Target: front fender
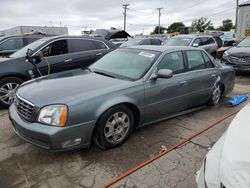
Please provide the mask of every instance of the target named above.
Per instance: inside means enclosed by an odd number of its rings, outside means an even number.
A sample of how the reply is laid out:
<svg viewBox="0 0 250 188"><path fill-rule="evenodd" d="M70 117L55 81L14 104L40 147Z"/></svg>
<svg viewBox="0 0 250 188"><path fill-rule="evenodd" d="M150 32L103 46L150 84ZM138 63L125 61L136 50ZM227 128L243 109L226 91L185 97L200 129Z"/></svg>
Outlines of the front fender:
<svg viewBox="0 0 250 188"><path fill-rule="evenodd" d="M117 105L124 103L128 103L133 105L137 107L139 110L138 105L135 101L136 100L131 99L130 97L126 96L122 95L124 96L119 96L111 99L111 100L106 101L99 106L95 113L95 118L96 120L99 119L100 116L106 111L110 108Z"/></svg>

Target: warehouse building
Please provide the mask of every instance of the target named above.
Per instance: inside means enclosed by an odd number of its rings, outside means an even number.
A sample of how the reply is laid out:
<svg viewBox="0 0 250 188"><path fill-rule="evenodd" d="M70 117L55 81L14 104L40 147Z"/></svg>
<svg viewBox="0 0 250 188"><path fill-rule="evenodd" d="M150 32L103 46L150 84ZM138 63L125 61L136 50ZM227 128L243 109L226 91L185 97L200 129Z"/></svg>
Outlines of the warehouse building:
<svg viewBox="0 0 250 188"><path fill-rule="evenodd" d="M239 5L238 19L237 28L237 37L240 38L244 38L246 36L250 36L250 0Z"/></svg>
<svg viewBox="0 0 250 188"><path fill-rule="evenodd" d="M20 35L29 33L34 31L38 31L43 32L49 35L67 35L68 33L68 28L66 27L58 27L50 26L52 27L42 26L19 26L4 30L0 32L0 33L4 35Z"/></svg>

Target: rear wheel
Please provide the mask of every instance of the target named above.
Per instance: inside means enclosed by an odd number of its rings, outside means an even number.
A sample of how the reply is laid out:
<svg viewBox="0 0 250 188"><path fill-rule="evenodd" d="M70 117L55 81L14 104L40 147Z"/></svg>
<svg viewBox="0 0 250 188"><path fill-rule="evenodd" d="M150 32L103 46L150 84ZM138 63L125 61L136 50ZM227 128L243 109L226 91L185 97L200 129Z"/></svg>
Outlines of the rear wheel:
<svg viewBox="0 0 250 188"><path fill-rule="evenodd" d="M130 109L123 105L119 105L112 108L108 110L102 115L97 124L95 132L94 139L97 145L102 149L107 149L116 147L124 143L129 136L133 129L134 125L134 116Z"/></svg>
<svg viewBox="0 0 250 188"><path fill-rule="evenodd" d="M220 99L221 99L222 92L222 88L220 84L217 83L213 88L212 93L210 99L208 103L210 106L214 106L218 104Z"/></svg>
<svg viewBox="0 0 250 188"><path fill-rule="evenodd" d="M22 79L15 77L7 77L0 80L0 106L6 108L8 108L12 103L13 102L16 90L20 85L23 81Z"/></svg>

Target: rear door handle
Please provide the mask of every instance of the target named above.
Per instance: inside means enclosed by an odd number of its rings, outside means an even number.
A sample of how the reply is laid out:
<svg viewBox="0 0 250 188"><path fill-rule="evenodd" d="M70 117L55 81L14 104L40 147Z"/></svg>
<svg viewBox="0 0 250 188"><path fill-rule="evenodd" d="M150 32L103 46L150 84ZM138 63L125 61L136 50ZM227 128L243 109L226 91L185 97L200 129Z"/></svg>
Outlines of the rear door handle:
<svg viewBox="0 0 250 188"><path fill-rule="evenodd" d="M100 53L97 53L96 56L101 56L102 55L101 51Z"/></svg>
<svg viewBox="0 0 250 188"><path fill-rule="evenodd" d="M188 82L186 81L181 81L180 84L182 86L186 84Z"/></svg>
<svg viewBox="0 0 250 188"><path fill-rule="evenodd" d="M71 59L65 59L64 61L65 63L70 62L73 60Z"/></svg>

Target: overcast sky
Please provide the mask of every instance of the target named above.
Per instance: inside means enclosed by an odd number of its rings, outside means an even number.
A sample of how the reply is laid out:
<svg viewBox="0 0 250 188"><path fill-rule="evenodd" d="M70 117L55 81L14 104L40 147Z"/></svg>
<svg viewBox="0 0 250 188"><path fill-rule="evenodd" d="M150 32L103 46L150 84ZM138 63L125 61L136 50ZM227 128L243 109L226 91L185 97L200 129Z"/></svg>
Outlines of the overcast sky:
<svg viewBox="0 0 250 188"><path fill-rule="evenodd" d="M133 34L144 32L146 34L153 30L158 23L158 13L156 8L160 7L163 8L161 18L162 26L167 26L174 22L183 22L187 25L191 24L192 20L201 17L208 17L213 23L216 26L220 25L223 19L230 19L235 20L235 14L236 0L154 0L72 0L5 0L1 0L0 5L0 30L20 25L60 26L60 21L62 26L68 26L70 34L80 34L85 27L89 30L90 29L115 27L116 28L123 28L123 13L122 4L128 3L130 4L128 12L127 25L127 31ZM240 2L244 2L247 0L240 0Z"/></svg>

